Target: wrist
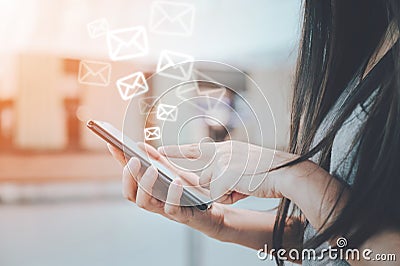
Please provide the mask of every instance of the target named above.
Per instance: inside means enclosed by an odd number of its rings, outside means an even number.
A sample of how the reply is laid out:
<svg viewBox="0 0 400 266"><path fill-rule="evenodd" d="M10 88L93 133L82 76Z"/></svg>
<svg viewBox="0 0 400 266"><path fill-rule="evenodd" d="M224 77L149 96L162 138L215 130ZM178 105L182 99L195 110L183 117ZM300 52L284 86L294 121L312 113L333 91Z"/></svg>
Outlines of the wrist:
<svg viewBox="0 0 400 266"><path fill-rule="evenodd" d="M229 216L230 211L231 211L229 207L225 205L217 203L213 203L212 207L206 212L210 212L209 215L211 218L206 230L203 231L206 235L212 238L225 242L227 242L226 238L230 235L230 231L227 222L227 216Z"/></svg>
<svg viewBox="0 0 400 266"><path fill-rule="evenodd" d="M345 190L343 194L342 184L336 180L327 172L316 164L309 160L307 160L286 168L284 171L285 174L278 179L276 183L276 188L282 196L289 199L301 209L307 219L314 228L318 228L329 223L326 219L330 216L330 219L334 218L347 199L347 194ZM339 196L341 197L339 202L337 201ZM332 208L335 208L335 212L332 212ZM332 206L337 203L336 207Z"/></svg>
<svg viewBox="0 0 400 266"><path fill-rule="evenodd" d="M267 148L263 148L260 162L268 162L267 169L265 164L260 164L256 171L258 173L252 176L251 187L253 188L256 186L253 184L260 184L257 189L251 191L250 186L249 187L250 192L255 192L251 195L263 198L281 198L285 196L281 193L286 191L287 184L291 182L288 179L290 178L289 167L280 168L276 170L270 171L270 170L285 164L296 159L299 156L292 154L276 150L272 150Z"/></svg>
<svg viewBox="0 0 400 266"><path fill-rule="evenodd" d="M220 208L223 213L221 221L215 228L217 230L213 230L212 235L209 236L220 241L225 242L236 243L240 235L240 228L238 228L237 223L241 219L243 219L241 212L240 214L240 209L232 208L228 206L221 204L217 204L217 207Z"/></svg>
<svg viewBox="0 0 400 266"><path fill-rule="evenodd" d="M306 160L295 165L276 170L280 172L277 176L275 183L275 189L278 194L293 201L295 200L298 193L299 188L303 187L308 182L308 178L312 173L318 166L311 161L310 160Z"/></svg>
<svg viewBox="0 0 400 266"><path fill-rule="evenodd" d="M227 207L224 210L224 221L217 235L214 237L220 241L234 243L258 250L263 247L265 243L272 243L272 232L275 219L275 215L273 212L257 211L228 207Z"/></svg>

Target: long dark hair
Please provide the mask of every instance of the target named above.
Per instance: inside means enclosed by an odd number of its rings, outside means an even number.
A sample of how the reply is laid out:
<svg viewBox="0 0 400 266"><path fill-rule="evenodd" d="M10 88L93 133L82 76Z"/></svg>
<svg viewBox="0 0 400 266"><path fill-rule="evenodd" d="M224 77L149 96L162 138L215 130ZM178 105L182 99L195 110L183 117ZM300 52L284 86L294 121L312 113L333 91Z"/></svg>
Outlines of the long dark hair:
<svg viewBox="0 0 400 266"><path fill-rule="evenodd" d="M379 87L378 93L368 113L368 118L359 134L355 138L354 151L358 162L353 164L354 183L351 187L349 199L337 217L306 244L307 247L316 247L327 241L344 235L351 246L357 247L374 234L384 229L400 227L400 207L396 204L400 203L400 149L400 53L398 41L350 95L323 139L316 146L312 146L318 128L326 115L348 84L361 69L365 70L368 62L375 52L391 22L400 28L400 2L396 0L305 0L302 40L296 73L292 110L290 145L290 152L300 154L300 158L286 165L292 165L310 158L319 152L319 165L328 171L330 166L330 152L335 135L359 103L363 103ZM273 245L276 250L284 247L283 238L286 221L300 211L285 197L280 203L274 229Z"/></svg>

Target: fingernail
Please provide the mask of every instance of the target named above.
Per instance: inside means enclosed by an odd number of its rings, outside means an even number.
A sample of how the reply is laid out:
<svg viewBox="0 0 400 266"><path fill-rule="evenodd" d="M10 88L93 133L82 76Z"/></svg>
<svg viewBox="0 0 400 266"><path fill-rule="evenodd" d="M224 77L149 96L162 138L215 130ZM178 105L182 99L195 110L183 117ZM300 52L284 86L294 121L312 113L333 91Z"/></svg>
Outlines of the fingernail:
<svg viewBox="0 0 400 266"><path fill-rule="evenodd" d="M149 167L152 174L158 173L158 171L157 167L156 167L153 165L152 165Z"/></svg>
<svg viewBox="0 0 400 266"><path fill-rule="evenodd" d="M176 189L181 188L182 187L182 183L180 179L175 179L173 182L174 185Z"/></svg>
<svg viewBox="0 0 400 266"><path fill-rule="evenodd" d="M157 148L158 152L163 153L164 151L164 147L161 146Z"/></svg>
<svg viewBox="0 0 400 266"><path fill-rule="evenodd" d="M140 162L136 157L132 157L129 161L128 164L130 167L134 167L138 165Z"/></svg>

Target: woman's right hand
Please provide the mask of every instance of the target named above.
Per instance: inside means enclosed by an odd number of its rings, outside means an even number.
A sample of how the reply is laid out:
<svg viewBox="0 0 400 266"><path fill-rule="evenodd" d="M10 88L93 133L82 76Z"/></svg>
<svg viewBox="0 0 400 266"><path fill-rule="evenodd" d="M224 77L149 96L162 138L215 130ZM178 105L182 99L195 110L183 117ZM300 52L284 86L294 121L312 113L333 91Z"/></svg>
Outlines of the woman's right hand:
<svg viewBox="0 0 400 266"><path fill-rule="evenodd" d="M151 212L158 213L167 218L189 226L206 234L211 237L219 239L223 239L222 233L224 228L224 212L228 207L222 204L214 203L211 208L205 211L201 211L194 207L183 207L179 206L181 196L183 191L182 182L179 178L175 179L169 187L166 202L163 202L151 195L153 186L158 176L157 169L152 166L147 169L142 175L139 174L141 166L139 159L131 158L128 162L123 154L124 153L108 144L110 151L114 158L118 160L124 167L122 181L124 197L137 204L137 206ZM198 177L194 174L178 171L156 150L149 145L143 144L139 144L140 148L146 151L153 159L158 161L176 173L181 177L195 184L198 183Z"/></svg>

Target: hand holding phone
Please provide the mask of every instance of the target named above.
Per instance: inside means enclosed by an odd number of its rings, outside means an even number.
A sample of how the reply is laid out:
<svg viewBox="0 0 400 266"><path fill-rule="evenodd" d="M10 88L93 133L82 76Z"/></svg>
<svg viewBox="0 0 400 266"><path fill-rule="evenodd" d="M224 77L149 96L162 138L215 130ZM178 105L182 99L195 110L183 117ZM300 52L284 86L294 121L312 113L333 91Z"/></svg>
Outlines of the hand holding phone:
<svg viewBox="0 0 400 266"><path fill-rule="evenodd" d="M213 203L211 208L206 211L202 211L197 208L180 207L179 201L183 193L183 188L180 182L180 178L173 181L169 187L166 203L161 202L144 191L151 191L154 183L157 177L157 173L153 172L151 167L146 170L142 176L139 175L140 163L138 159L127 162L122 152L118 149L108 144L111 153L113 157L124 165L124 170L122 176L123 196L130 201L136 203L138 207L147 211L154 213L179 223L184 224L209 236L215 238L220 239L230 232L225 230L226 226L224 222L226 213L232 213L228 210L232 208L225 204ZM167 159L160 154L157 150L146 144L146 151L157 160L166 165L168 163ZM194 174L189 174L181 171L179 177L183 176L192 182L198 182L198 176ZM138 143L139 147L143 148L144 143Z"/></svg>
<svg viewBox="0 0 400 266"><path fill-rule="evenodd" d="M176 177L176 174L175 174L159 162L150 158L135 142L127 137L122 135L122 133L110 124L105 122L90 120L87 124L88 128L108 143L119 150L124 152L126 158L136 157L140 160L142 168L141 173L151 165L155 166L158 170L158 177L153 187L152 196L162 201L166 201L169 186ZM199 187L191 186L188 184L184 184L183 193L181 199L181 206L194 206L200 210L207 210L211 205L211 199L203 189Z"/></svg>

